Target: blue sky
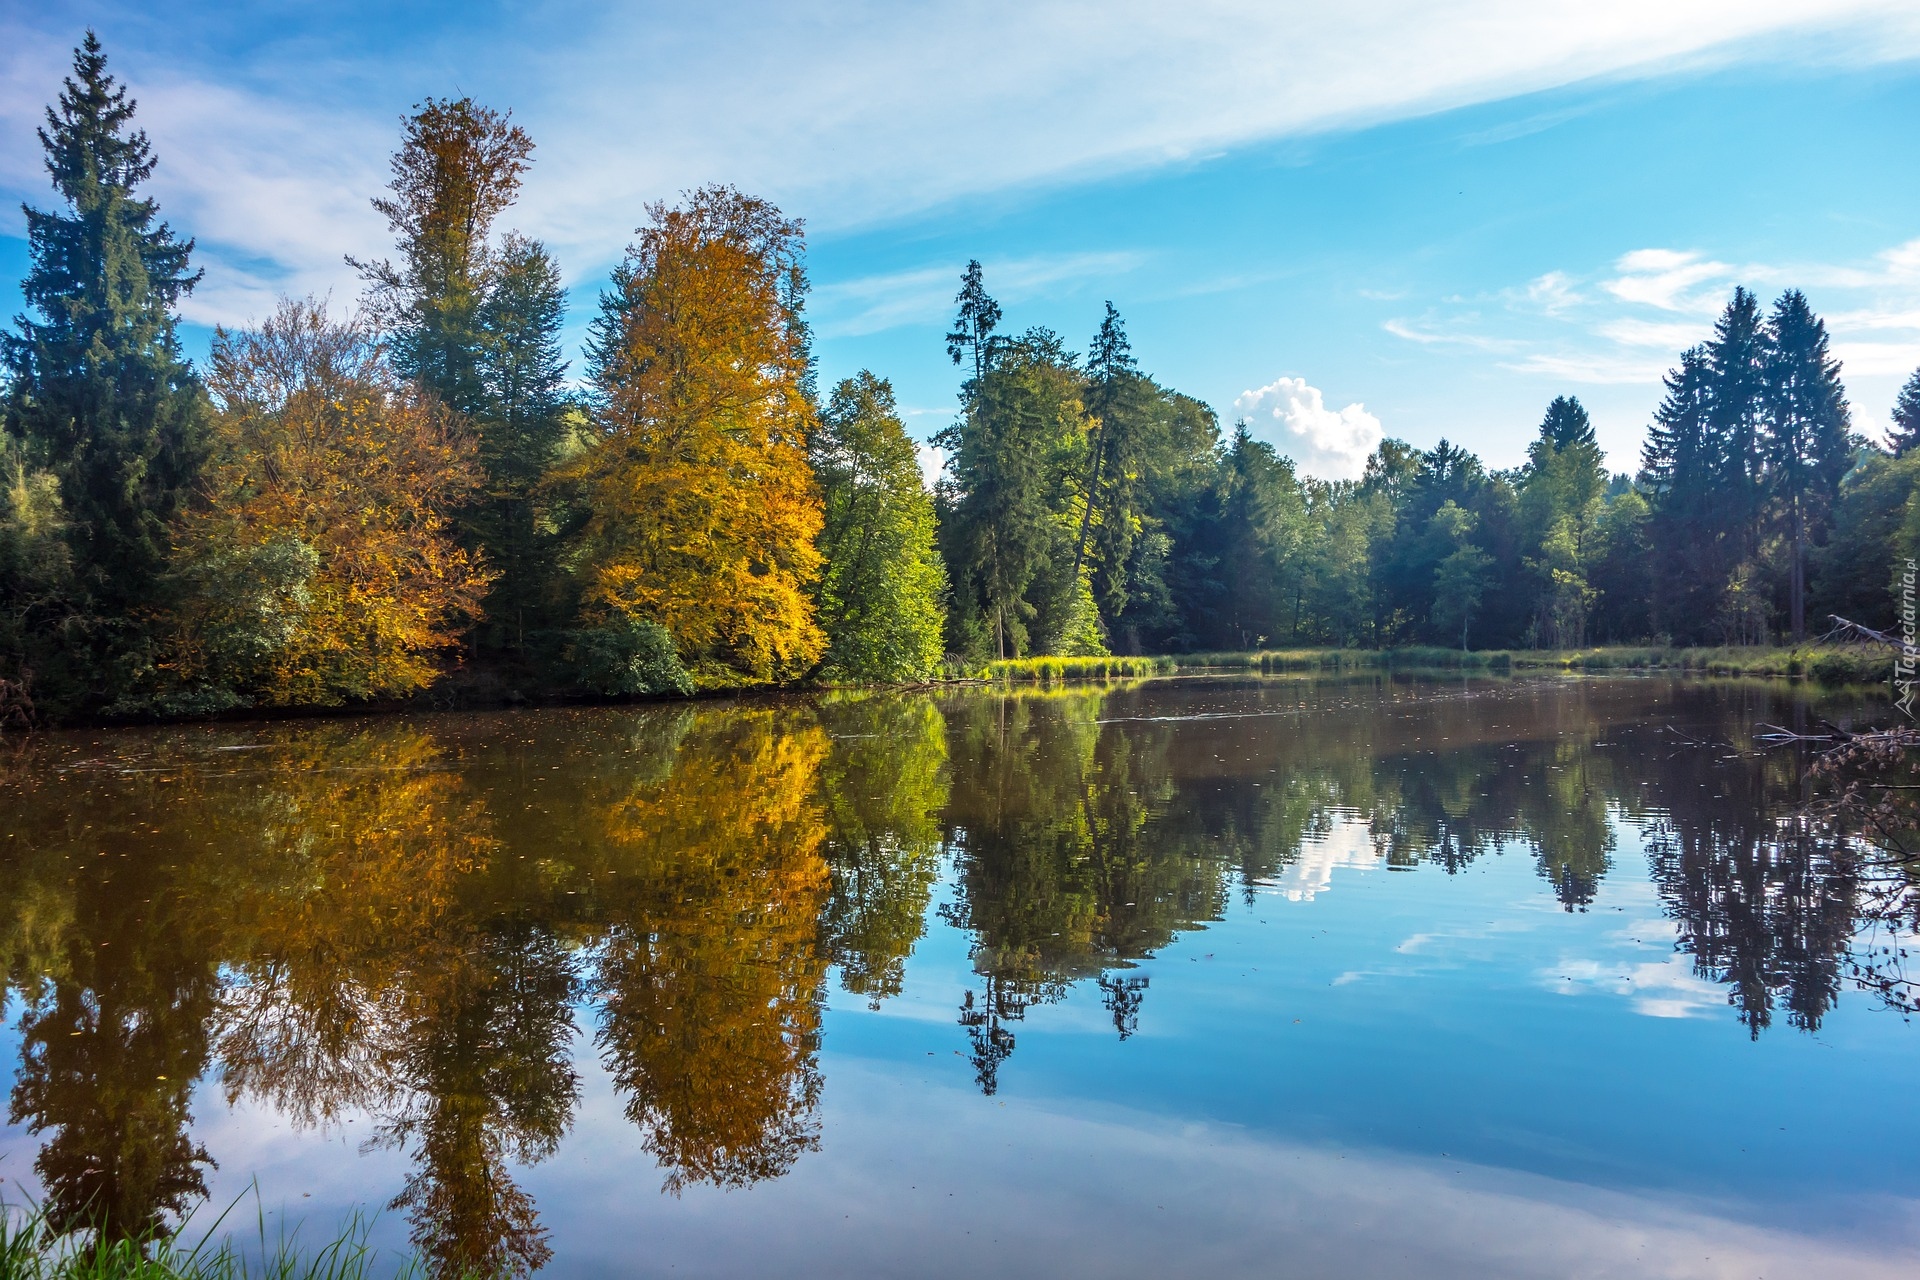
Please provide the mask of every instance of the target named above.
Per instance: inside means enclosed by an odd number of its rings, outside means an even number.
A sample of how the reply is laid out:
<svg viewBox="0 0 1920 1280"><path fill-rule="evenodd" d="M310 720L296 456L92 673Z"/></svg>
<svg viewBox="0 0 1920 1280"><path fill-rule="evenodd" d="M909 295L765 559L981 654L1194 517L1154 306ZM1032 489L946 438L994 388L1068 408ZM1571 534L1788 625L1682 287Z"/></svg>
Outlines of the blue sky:
<svg viewBox="0 0 1920 1280"><path fill-rule="evenodd" d="M1883 0L1550 4L1539 0L1109 3L865 4L19 4L0 5L0 278L17 279L25 260L17 202L48 199L31 129L84 25L97 26L161 156L154 187L174 225L198 237L208 279L186 309L194 334L261 316L279 292L357 295L344 254L379 255L387 235L371 208L402 113L423 96L468 93L514 112L540 146L521 203L505 221L551 244L572 287L575 339L646 202L713 180L765 194L808 221L823 377L867 367L893 379L918 436L950 420L957 379L940 343L962 265L977 256L1013 327L1044 323L1083 344L1110 297L1125 315L1144 368L1253 426L1316 474L1349 475L1381 431L1426 447L1446 435L1501 466L1517 463L1548 399L1569 392L1589 403L1614 467L1631 468L1664 369L1706 329L1735 282L1771 297L1799 286L1830 321L1860 428L1878 432L1920 343L1920 9Z"/></svg>

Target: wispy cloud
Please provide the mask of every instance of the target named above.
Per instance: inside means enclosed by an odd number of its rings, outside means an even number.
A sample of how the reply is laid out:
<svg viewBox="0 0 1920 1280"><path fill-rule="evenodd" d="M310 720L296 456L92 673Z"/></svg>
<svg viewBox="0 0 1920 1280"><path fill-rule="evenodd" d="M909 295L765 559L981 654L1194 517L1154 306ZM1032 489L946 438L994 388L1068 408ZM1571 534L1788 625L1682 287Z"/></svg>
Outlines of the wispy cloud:
<svg viewBox="0 0 1920 1280"><path fill-rule="evenodd" d="M956 262L833 282L818 289L812 303L824 336L859 336L910 324L944 321L952 310L964 264ZM1015 302L1054 292L1081 280L1110 277L1134 270L1145 261L1145 255L1127 250L1039 256L983 262L983 274L992 293L1003 302Z"/></svg>
<svg viewBox="0 0 1920 1280"><path fill-rule="evenodd" d="M772 197L826 231L882 223L960 199L1182 163L1254 142L1428 113L1603 76L1641 75L1805 50L1867 62L1920 51L1920 18L1907 0L1623 0L1600 7L1475 0L1442 7L1384 0L1329 6L1308 0L1199 0L1175 7L1144 0L995 0L965 7L838 0L802 6L752 0L703 6L585 1L467 9L443 21L410 5L376 15L360 7L302 9L207 0L188 23L165 23L133 0L14 6L0 22L0 195L45 199L32 130L83 23L95 24L138 97L162 161L157 191L213 267L200 303L207 319L239 319L276 289L352 288L342 251L377 252L384 233L367 211L398 116L425 95L468 92L516 112L541 147L515 222L551 243L571 277L598 275L618 254L649 201L707 181L728 180Z"/></svg>

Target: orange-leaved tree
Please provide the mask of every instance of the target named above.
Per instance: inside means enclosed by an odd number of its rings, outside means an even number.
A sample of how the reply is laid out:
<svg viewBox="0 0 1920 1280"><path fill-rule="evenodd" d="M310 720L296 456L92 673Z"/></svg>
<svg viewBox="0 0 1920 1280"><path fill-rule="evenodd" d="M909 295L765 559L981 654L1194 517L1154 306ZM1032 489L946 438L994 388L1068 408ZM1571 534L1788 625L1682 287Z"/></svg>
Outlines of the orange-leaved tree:
<svg viewBox="0 0 1920 1280"><path fill-rule="evenodd" d="M380 342L363 322L331 320L319 302L286 300L258 330L216 333L209 383L219 407L216 461L209 467L204 500L184 517L177 540L184 590L177 669L182 685L206 699L328 705L358 698L409 694L432 682L439 657L477 614L491 575L453 536L449 518L478 482L474 444L457 415L390 369Z"/></svg>
<svg viewBox="0 0 1920 1280"><path fill-rule="evenodd" d="M801 225L766 202L724 186L694 191L679 208L656 203L603 297L589 349L598 431L597 444L579 454L566 475L589 510L580 562L583 603L592 622L663 627L696 681L709 687L790 678L810 669L825 646L808 590L819 575L822 507L805 452L815 420L806 382L811 360L802 307L806 286Z"/></svg>

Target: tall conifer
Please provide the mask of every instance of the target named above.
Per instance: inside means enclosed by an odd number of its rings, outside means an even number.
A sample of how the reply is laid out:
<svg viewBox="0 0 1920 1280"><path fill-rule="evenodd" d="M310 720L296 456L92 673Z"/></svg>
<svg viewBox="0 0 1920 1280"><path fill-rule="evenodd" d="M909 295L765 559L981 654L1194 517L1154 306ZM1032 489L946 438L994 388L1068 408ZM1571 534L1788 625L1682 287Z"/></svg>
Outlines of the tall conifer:
<svg viewBox="0 0 1920 1280"><path fill-rule="evenodd" d="M1680 366L1666 375L1664 396L1643 449L1640 481L1652 509L1649 544L1659 549L1653 567L1653 625L1684 644L1699 638L1718 612L1720 591L1726 579L1727 541L1719 525L1720 505L1715 489L1722 469L1722 452L1713 430L1711 402L1713 374L1707 349L1700 345L1683 352Z"/></svg>
<svg viewBox="0 0 1920 1280"><path fill-rule="evenodd" d="M114 80L98 38L90 31L75 54L72 72L38 134L61 206L51 211L25 208L31 265L21 291L35 318L19 315L0 349L10 381L4 420L31 465L57 477L74 572L68 619L80 625L41 655L12 654L15 663L63 666L68 697L110 698L103 680L126 679L140 662L146 621L158 604L170 522L204 456L207 414L204 393L178 342L174 308L202 277L188 266L194 245L159 220L156 202L138 193L156 166L145 133L131 127L136 104Z"/></svg>
<svg viewBox="0 0 1920 1280"><path fill-rule="evenodd" d="M1837 361L1831 357L1825 324L1812 311L1800 290L1789 290L1777 301L1769 325L1763 450L1771 489L1784 526L1789 560L1789 619L1795 641L1805 639L1806 570L1808 547L1823 541L1852 452L1848 410Z"/></svg>
<svg viewBox="0 0 1920 1280"><path fill-rule="evenodd" d="M1707 423L1716 452L1717 529L1731 537L1736 561L1751 560L1757 550L1764 497L1764 462L1760 446L1767 401L1768 334L1755 295L1737 286L1704 349L1708 372Z"/></svg>

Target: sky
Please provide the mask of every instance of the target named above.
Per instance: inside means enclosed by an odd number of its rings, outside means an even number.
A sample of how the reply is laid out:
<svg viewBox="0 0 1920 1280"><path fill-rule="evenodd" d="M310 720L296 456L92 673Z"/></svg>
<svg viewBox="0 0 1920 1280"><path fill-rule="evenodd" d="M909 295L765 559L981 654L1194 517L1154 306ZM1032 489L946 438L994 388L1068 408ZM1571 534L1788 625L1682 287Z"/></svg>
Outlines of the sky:
<svg viewBox="0 0 1920 1280"><path fill-rule="evenodd" d="M212 327L259 320L283 293L353 306L361 287L345 256L382 257L391 238L374 210L403 115L425 97L467 95L512 113L538 146L519 204L501 221L549 244L569 284L573 368L599 289L652 202L716 181L768 197L807 222L822 384L866 368L893 380L911 432L924 439L952 420L959 378L942 341L965 262L977 257L1012 329L1045 324L1083 348L1110 299L1125 318L1141 368L1271 441L1313 475L1351 477L1383 433L1426 448L1447 437L1501 468L1518 464L1551 398L1575 394L1589 407L1613 469L1632 470L1666 369L1702 338L1736 283L1770 299L1799 287L1829 323L1859 429L1877 436L1920 353L1920 9L1912 0L1450 0L1232 0L661 4L471 0L463 4L0 1L0 305L11 316L28 256L19 204L51 202L34 128L89 23L134 97L160 163L151 187L172 225L195 238L206 279L183 307L189 350L204 352Z"/></svg>

